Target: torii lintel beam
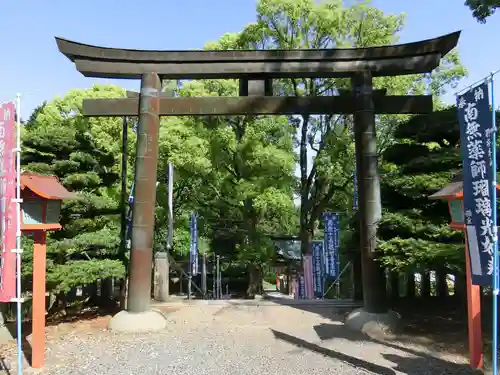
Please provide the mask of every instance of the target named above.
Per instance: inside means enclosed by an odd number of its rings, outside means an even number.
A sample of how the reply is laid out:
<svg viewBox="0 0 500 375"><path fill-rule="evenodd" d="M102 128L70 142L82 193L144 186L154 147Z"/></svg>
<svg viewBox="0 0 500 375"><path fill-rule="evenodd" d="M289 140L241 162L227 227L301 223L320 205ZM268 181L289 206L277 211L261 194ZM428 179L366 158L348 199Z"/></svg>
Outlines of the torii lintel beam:
<svg viewBox="0 0 500 375"><path fill-rule="evenodd" d="M457 31L440 37L407 44L363 48L304 50L283 50L173 51L140 50L108 48L84 44L56 38L59 50L73 62L81 73L89 77L137 79L144 73L155 72L165 79L221 79L251 77L272 78L347 77L361 70L370 70L373 76L389 76L430 72L439 65L440 59L456 46L461 32Z"/></svg>
<svg viewBox="0 0 500 375"><path fill-rule="evenodd" d="M351 96L299 97L274 97L264 96L242 97L201 97L169 98L161 96L159 116L182 116L205 115L221 116L240 115L289 115L305 113L310 114L352 114L356 109L355 98ZM380 114L424 114L431 113L433 109L432 96L381 96L373 96L375 113ZM139 98L123 98L121 99L83 99L83 114L90 117L137 116L139 112Z"/></svg>

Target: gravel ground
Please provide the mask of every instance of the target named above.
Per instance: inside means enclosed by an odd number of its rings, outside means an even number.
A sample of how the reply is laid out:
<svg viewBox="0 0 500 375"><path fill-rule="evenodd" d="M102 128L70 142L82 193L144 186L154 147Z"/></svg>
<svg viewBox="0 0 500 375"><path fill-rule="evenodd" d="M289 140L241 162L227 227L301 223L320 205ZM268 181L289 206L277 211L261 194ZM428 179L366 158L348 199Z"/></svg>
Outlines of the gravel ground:
<svg viewBox="0 0 500 375"><path fill-rule="evenodd" d="M162 333L129 335L112 333L103 329L75 330L50 341L47 348L46 365L41 375L158 375L162 374L177 375L190 374L203 375L251 375L260 374L295 375L336 374L340 375L373 374L391 375L400 374L414 375L427 374L472 374L459 356L430 354L420 347L411 347L400 342L377 343L352 334L341 325L339 317L324 312L332 310L324 307L307 312L296 307L272 305L256 306L234 305L229 302L225 304L184 306L168 314L169 326Z"/></svg>

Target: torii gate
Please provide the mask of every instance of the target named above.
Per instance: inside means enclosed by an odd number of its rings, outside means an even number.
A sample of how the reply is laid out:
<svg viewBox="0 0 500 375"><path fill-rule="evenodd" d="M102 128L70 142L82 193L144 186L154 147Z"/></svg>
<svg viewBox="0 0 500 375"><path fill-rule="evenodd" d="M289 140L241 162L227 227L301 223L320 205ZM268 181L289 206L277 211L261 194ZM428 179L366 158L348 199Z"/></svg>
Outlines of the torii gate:
<svg viewBox="0 0 500 375"><path fill-rule="evenodd" d="M164 319L150 311L150 294L153 234L160 116L198 116L324 114L354 114L354 127L356 151L357 180L359 185L360 235L364 308L346 321L353 327L361 328L360 322L372 319L385 319L389 316L385 300L385 288L380 288L383 278L380 266L373 260L376 246L377 223L381 216L381 205L376 145L375 114L419 114L432 112L432 96L386 96L384 90L373 90L372 77L427 73L438 67L441 58L457 45L459 31L438 38L398 45L350 49L288 50L170 51L118 49L93 46L56 38L59 50L73 62L79 72L88 77L94 77L141 80L141 90L138 98L84 100L83 109L85 116L139 116L135 181L136 194L134 203L128 302L127 311L122 311L113 318L109 327L120 330L151 330L163 328L166 324ZM339 78L351 78L353 91L336 96L312 97L273 97L272 79L295 78ZM239 97L204 97L170 98L161 96L161 81L169 79L238 79L240 84Z"/></svg>

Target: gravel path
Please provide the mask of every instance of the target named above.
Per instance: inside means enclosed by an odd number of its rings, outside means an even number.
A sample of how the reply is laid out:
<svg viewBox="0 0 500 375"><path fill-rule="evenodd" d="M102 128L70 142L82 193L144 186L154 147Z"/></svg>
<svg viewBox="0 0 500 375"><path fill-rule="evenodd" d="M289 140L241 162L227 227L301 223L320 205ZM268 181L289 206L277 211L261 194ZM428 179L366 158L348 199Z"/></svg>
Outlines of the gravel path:
<svg viewBox="0 0 500 375"><path fill-rule="evenodd" d="M169 326L164 332L152 334L126 335L97 330L87 332L77 331L68 333L48 345L46 367L41 373L45 375L150 375L156 374L185 375L252 375L261 374L294 375L336 374L340 375L373 374L391 375L400 374L414 375L465 374L471 373L459 357L444 356L440 359L432 357L421 348L409 347L399 343L381 344L357 337L342 327L339 316L332 316L325 307L307 312L294 307L273 305L259 306L234 305L227 304L186 306L168 314Z"/></svg>

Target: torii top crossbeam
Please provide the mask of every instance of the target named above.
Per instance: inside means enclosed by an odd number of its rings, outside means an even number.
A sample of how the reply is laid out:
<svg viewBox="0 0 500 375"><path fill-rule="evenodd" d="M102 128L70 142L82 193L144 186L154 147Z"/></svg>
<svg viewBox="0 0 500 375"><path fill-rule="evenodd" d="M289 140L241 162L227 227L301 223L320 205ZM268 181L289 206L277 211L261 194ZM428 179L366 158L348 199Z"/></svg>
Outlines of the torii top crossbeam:
<svg viewBox="0 0 500 375"><path fill-rule="evenodd" d="M372 76L391 76L430 72L438 66L440 59L456 46L461 32L457 31L437 38L411 43L376 47L344 49L284 50L176 51L162 51L107 48L79 43L56 37L59 50L75 64L78 71L88 77L131 79L139 79L143 73L155 72L165 79L222 79L247 77L272 78L303 78L314 77L319 78L348 77L362 70L370 70Z"/></svg>

